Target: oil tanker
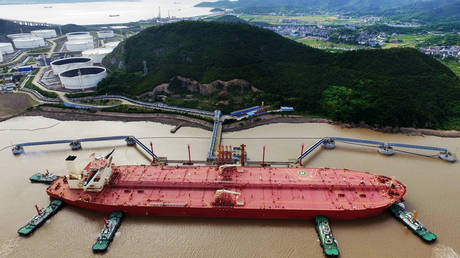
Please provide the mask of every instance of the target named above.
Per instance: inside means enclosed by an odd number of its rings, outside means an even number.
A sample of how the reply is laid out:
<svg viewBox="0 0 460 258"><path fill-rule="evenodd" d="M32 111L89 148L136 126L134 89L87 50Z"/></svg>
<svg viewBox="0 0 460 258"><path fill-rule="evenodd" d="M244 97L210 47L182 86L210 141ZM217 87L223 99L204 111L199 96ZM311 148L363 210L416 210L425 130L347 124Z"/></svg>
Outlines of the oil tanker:
<svg viewBox="0 0 460 258"><path fill-rule="evenodd" d="M318 168L245 167L229 164L218 166L182 166L136 165L117 166L112 163L112 156L95 158L82 170L75 169L74 156L66 158L68 175L59 178L46 189L50 197L61 200L65 203L85 209L108 213L118 211L133 215L244 218L289 219L310 219L320 215L333 219L349 219L369 217L379 214L396 202L402 199L406 191L406 186L393 178L345 169Z"/></svg>

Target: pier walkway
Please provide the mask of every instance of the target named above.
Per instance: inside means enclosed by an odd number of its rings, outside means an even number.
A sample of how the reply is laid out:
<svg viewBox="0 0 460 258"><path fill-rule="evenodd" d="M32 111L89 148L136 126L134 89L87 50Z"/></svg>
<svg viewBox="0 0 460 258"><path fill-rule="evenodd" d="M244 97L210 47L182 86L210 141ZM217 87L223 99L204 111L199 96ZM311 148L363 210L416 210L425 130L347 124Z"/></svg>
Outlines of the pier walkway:
<svg viewBox="0 0 460 258"><path fill-rule="evenodd" d="M216 152L221 142L222 130L222 121L221 119L222 113L220 110L216 110L214 114L214 119L213 132L212 132L210 145L208 153L207 161L210 162L214 161L216 158Z"/></svg>
<svg viewBox="0 0 460 258"><path fill-rule="evenodd" d="M81 143L84 142L113 141L111 140L126 140L127 145L131 146L138 145L141 149L155 160L158 160L158 157L146 146L134 136L109 136L107 137L99 137L89 138L71 139L59 140L47 141L31 142L15 144L12 150L13 154L17 155L18 154L22 154L24 151L24 147L29 146L51 145L56 144L68 144L71 146L72 150L76 150L81 148Z"/></svg>
<svg viewBox="0 0 460 258"><path fill-rule="evenodd" d="M388 143L377 141L361 139L346 138L340 137L325 137L320 140L305 151L297 158L297 162L299 163L311 153L316 149L321 146L327 149L335 149L335 142L341 142L346 143L357 144L362 146L378 148L378 152L384 155L391 156L397 151L410 154L430 157L437 156L441 159L445 161L451 162L455 162L456 158L445 148L426 146L420 145L416 145L397 143ZM415 153L407 152L409 151L398 150L395 148L423 150L439 152L433 155L427 155Z"/></svg>

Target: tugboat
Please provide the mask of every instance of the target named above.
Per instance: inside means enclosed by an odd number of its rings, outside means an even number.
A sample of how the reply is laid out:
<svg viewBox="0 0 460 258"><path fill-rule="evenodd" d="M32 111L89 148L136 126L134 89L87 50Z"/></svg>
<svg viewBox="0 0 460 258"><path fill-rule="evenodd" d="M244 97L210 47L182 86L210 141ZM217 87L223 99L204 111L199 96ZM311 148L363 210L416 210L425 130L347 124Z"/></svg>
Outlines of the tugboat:
<svg viewBox="0 0 460 258"><path fill-rule="evenodd" d="M47 169L46 173L37 173L33 175L29 178L32 183L39 183L50 184L56 180L57 178L58 180L58 176L54 174L48 172L48 170Z"/></svg>
<svg viewBox="0 0 460 258"><path fill-rule="evenodd" d="M404 225L425 241L428 242L433 242L437 239L436 235L426 229L416 218L417 213L415 211L414 213L406 211L403 202L398 202L391 206L390 205L390 210L397 219L401 221Z"/></svg>
<svg viewBox="0 0 460 258"><path fill-rule="evenodd" d="M103 229L99 235L97 240L92 249L94 253L95 252L102 252L106 251L111 241L113 240L114 236L120 225L123 214L122 212L114 212L112 213L111 213L108 220L104 219L105 225Z"/></svg>
<svg viewBox="0 0 460 258"><path fill-rule="evenodd" d="M33 231L39 227L58 211L61 206L62 206L63 202L60 200L53 200L48 207L40 209L36 206L34 207L38 210L37 211L38 214L33 217L29 222L28 224L22 227L18 230L19 235L23 236L27 236L31 234Z"/></svg>
<svg viewBox="0 0 460 258"><path fill-rule="evenodd" d="M320 243L326 256L330 257L334 257L339 256L339 252L336 241L333 237L332 231L329 225L327 218L323 216L318 216L315 218L316 226L316 230L318 234L320 239Z"/></svg>

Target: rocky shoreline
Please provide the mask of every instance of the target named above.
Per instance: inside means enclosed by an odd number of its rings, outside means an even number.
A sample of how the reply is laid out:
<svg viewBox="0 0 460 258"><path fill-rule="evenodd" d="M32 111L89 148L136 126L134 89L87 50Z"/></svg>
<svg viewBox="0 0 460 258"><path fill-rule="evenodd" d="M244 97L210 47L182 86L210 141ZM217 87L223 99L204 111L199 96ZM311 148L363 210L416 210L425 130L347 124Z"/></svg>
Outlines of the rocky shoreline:
<svg viewBox="0 0 460 258"><path fill-rule="evenodd" d="M211 131L214 125L210 122L177 114L153 113L129 113L101 112L91 113L81 110L71 110L53 107L43 107L39 110L32 110L19 115L26 116L41 116L62 121L121 121L125 122L136 121L148 121L161 123L175 126L181 123L185 126L200 128ZM336 122L322 118L312 118L296 115L280 115L268 114L251 119L233 122L223 125L223 132L232 132L249 129L259 126L275 123L326 123L336 125L345 128L363 128L385 133L395 134L399 133L414 136L420 136L424 135L442 137L460 137L460 131L452 130L442 130L424 129L401 127L393 127L377 128L363 124L348 124Z"/></svg>

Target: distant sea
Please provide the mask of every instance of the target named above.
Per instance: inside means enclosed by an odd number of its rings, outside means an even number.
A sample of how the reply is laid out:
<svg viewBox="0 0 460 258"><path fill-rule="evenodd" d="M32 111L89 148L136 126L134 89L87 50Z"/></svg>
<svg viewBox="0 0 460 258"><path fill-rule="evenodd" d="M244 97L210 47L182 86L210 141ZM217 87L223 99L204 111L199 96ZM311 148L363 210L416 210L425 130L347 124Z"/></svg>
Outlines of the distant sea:
<svg viewBox="0 0 460 258"><path fill-rule="evenodd" d="M193 6L204 0L0 0L0 18L18 20L52 23L53 24L78 24L82 25L97 24L105 24L124 23L147 19L160 16L165 17L169 16L174 17L189 17L209 14L211 8L199 8Z"/></svg>
<svg viewBox="0 0 460 258"><path fill-rule="evenodd" d="M126 2L141 1L139 0L0 0L0 5L12 5L33 4L42 4L63 3L74 3L93 2L111 2L122 1Z"/></svg>

